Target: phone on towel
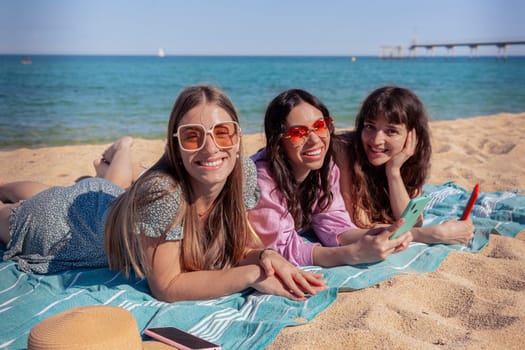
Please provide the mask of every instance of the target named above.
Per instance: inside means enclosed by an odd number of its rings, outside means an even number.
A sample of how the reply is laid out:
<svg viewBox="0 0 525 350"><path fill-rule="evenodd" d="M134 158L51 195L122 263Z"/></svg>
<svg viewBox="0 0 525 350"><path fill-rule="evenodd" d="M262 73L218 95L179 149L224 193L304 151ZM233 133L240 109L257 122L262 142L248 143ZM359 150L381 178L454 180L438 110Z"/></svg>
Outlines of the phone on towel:
<svg viewBox="0 0 525 350"><path fill-rule="evenodd" d="M412 198L409 202L402 214L401 218L404 218L405 220L404 224L393 233L390 237L391 240L397 238L408 231L414 226L418 219L421 215L426 205L430 199L425 196L419 196L421 197Z"/></svg>
<svg viewBox="0 0 525 350"><path fill-rule="evenodd" d="M147 328L143 333L162 342L182 350L221 350L221 346L208 341L174 327L160 327L156 328Z"/></svg>
<svg viewBox="0 0 525 350"><path fill-rule="evenodd" d="M476 184L467 203L467 204L461 217L461 220L466 220L469 216L477 199L479 192L479 184Z"/></svg>

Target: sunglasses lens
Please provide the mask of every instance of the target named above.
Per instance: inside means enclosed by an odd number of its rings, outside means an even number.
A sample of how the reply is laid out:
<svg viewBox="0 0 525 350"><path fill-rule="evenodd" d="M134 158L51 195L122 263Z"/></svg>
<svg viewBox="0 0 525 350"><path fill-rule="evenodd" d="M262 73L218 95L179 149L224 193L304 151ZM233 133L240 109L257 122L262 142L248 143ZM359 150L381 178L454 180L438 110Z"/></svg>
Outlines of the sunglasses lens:
<svg viewBox="0 0 525 350"><path fill-rule="evenodd" d="M212 137L216 146L220 148L230 148L238 144L240 139L240 128L236 122L223 122L214 125L213 129L207 131L204 126L197 124L189 124L180 126L176 135L177 135L180 147L184 150L188 151L199 150L203 147L206 140L206 135L209 133Z"/></svg>
<svg viewBox="0 0 525 350"><path fill-rule="evenodd" d="M313 123L311 128L304 126L295 126L288 129L285 137L295 144L303 143L308 135L312 131L318 136L323 138L328 137L330 132L329 127L329 123L331 123L331 117L327 117L323 119L320 119Z"/></svg>
<svg viewBox="0 0 525 350"><path fill-rule="evenodd" d="M324 119L323 119L315 122L312 126L313 130L317 135L321 137L327 137L329 132L328 125Z"/></svg>
<svg viewBox="0 0 525 350"><path fill-rule="evenodd" d="M298 127L293 127L289 128L287 132L287 136L292 143L296 143L301 142L303 141L303 137L308 134L308 128L304 126L296 126Z"/></svg>
<svg viewBox="0 0 525 350"><path fill-rule="evenodd" d="M199 149L202 145L204 141L205 137L205 131L203 127L198 125L189 125L187 126L183 126L179 129L178 134L179 141L182 148L186 150L194 150Z"/></svg>
<svg viewBox="0 0 525 350"><path fill-rule="evenodd" d="M239 136L237 124L233 122L223 122L225 123L220 123L216 125L213 129L213 135L216 145L223 148L231 147L237 144L239 140Z"/></svg>

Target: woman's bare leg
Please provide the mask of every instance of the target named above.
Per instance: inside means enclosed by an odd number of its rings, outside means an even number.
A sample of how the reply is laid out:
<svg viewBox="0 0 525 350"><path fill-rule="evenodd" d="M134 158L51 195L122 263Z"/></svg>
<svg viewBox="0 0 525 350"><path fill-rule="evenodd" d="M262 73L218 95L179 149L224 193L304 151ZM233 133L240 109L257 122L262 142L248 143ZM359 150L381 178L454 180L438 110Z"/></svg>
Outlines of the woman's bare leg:
<svg viewBox="0 0 525 350"><path fill-rule="evenodd" d="M97 177L100 177L112 182L125 189L131 185L134 179L134 168L131 157L131 147L133 143L133 138L129 136L125 136L113 143L103 154L101 158L97 159L93 162Z"/></svg>
<svg viewBox="0 0 525 350"><path fill-rule="evenodd" d="M141 166L133 165L133 175L132 173L133 178L132 182L134 182L148 169L145 167Z"/></svg>
<svg viewBox="0 0 525 350"><path fill-rule="evenodd" d="M6 204L0 201L0 241L4 244L8 244L11 238L9 230L9 218L11 211L11 209L19 205L19 203L13 204Z"/></svg>
<svg viewBox="0 0 525 350"><path fill-rule="evenodd" d="M44 184L39 182L31 181L17 181L8 183L0 184L0 201L6 203L15 203L19 201L28 199L42 191L48 189L50 186Z"/></svg>

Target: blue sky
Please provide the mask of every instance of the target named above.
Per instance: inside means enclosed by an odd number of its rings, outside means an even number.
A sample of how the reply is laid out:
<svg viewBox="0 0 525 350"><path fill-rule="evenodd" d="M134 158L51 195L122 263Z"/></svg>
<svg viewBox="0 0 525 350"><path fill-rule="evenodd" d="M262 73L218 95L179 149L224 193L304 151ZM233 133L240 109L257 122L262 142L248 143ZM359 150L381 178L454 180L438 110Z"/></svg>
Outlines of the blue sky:
<svg viewBox="0 0 525 350"><path fill-rule="evenodd" d="M377 55L383 45L401 45L406 48L416 36L418 42L488 41L497 40L525 40L525 0L362 0L358 1L282 0L251 1L232 0L6 0L0 0L0 54L155 54L161 46L168 55L204 54L212 55ZM525 55L525 45L507 47L507 54ZM479 48L479 54L496 54L496 47ZM468 49L458 49L455 54L469 54ZM446 54L445 49L439 49L435 54Z"/></svg>

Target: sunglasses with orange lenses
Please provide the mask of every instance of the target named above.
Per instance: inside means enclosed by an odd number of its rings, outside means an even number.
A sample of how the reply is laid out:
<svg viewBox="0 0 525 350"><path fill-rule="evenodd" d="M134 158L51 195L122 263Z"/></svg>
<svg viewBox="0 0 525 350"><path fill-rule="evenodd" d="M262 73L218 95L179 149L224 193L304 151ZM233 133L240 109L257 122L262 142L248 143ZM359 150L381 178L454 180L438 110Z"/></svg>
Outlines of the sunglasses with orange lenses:
<svg viewBox="0 0 525 350"><path fill-rule="evenodd" d="M289 140L292 144L296 145L300 145L305 143L308 136L313 132L320 138L327 138L330 134L330 130L329 126L333 121L331 117L325 117L314 122L311 127L303 125L293 126L287 129L285 133L284 138Z"/></svg>
<svg viewBox="0 0 525 350"><path fill-rule="evenodd" d="M202 124L187 124L181 125L177 128L177 132L172 135L177 138L180 148L185 151L199 151L205 146L207 134L210 134L213 141L218 148L223 149L230 149L237 145L240 141L241 129L238 123L233 121L215 123L208 131Z"/></svg>

